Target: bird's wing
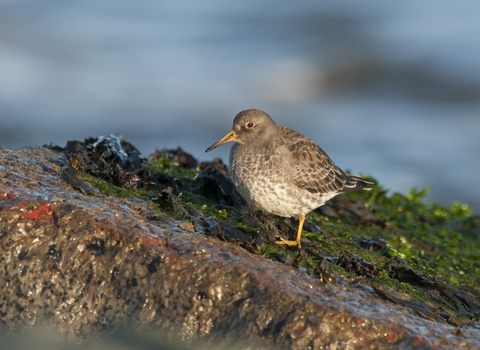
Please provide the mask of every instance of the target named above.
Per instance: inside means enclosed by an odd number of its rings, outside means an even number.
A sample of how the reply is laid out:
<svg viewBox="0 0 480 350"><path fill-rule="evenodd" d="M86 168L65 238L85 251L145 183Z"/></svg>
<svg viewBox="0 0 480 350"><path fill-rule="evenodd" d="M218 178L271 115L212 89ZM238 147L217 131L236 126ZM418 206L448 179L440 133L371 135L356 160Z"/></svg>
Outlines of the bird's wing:
<svg viewBox="0 0 480 350"><path fill-rule="evenodd" d="M304 139L286 147L290 153L289 162L291 167L292 175L295 184L300 188L308 191L312 193L321 193L342 192L347 182L348 175L336 166L324 151L312 141L308 139Z"/></svg>
<svg viewBox="0 0 480 350"><path fill-rule="evenodd" d="M372 182L366 180L346 173L334 164L333 162L323 150L311 140L299 134L297 135L301 136L297 142L287 146L287 150L289 162L291 168L293 180L297 187L308 191L312 193L336 193L366 189L371 189Z"/></svg>

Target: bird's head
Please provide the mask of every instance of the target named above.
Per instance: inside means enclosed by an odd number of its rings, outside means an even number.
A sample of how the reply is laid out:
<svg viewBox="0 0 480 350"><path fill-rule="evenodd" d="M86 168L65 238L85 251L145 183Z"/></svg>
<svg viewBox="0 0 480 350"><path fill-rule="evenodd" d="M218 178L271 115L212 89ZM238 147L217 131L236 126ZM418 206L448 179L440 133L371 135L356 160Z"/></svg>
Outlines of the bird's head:
<svg viewBox="0 0 480 350"><path fill-rule="evenodd" d="M256 144L262 144L264 140L268 139L269 135L275 131L277 125L273 119L266 113L257 109L248 109L237 114L234 120L232 131L229 133L206 150L208 152L213 149L228 142L234 141L243 144L255 145Z"/></svg>

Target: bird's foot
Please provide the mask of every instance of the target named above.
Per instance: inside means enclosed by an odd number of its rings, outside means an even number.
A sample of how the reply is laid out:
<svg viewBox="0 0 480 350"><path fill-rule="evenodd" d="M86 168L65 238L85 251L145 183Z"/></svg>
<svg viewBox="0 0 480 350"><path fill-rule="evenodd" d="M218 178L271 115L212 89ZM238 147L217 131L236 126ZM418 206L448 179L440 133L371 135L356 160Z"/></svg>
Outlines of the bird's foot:
<svg viewBox="0 0 480 350"><path fill-rule="evenodd" d="M282 241L277 241L274 243L279 244L284 244L292 246L298 246L299 250L301 248L300 241L292 241L286 240L278 236L275 237L278 238Z"/></svg>

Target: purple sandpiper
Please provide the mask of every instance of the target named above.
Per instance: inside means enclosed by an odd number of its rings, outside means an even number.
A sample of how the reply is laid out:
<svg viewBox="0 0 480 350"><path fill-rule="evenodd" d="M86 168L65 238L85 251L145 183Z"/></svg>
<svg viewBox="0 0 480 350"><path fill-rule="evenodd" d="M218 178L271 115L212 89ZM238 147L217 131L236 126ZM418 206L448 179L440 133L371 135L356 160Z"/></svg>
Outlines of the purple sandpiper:
<svg viewBox="0 0 480 350"><path fill-rule="evenodd" d="M230 173L235 184L240 193L252 206L266 212L284 217L299 216L299 226L295 242L281 239L275 243L301 247L300 241L306 214L340 193L359 190L370 190L372 182L349 174L338 168L323 150L314 142L305 136L284 126L279 125L266 113L257 109L248 109L237 114L234 120L232 131L207 149L206 152L230 141L236 141L231 148L229 159Z"/></svg>

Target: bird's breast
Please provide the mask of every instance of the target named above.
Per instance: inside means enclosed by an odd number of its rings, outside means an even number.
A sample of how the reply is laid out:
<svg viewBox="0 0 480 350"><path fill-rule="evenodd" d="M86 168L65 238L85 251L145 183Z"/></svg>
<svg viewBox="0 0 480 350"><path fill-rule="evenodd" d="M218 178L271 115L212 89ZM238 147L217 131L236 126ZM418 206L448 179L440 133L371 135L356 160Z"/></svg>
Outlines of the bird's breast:
<svg viewBox="0 0 480 350"><path fill-rule="evenodd" d="M286 217L299 214L305 214L323 203L322 198L316 194L312 194L297 187L294 183L291 170L289 166L283 162L282 156L271 152L268 156L262 155L260 150L248 149L242 149L241 145L236 144L231 148L229 163L232 180L242 196L251 205L263 211L274 214Z"/></svg>

